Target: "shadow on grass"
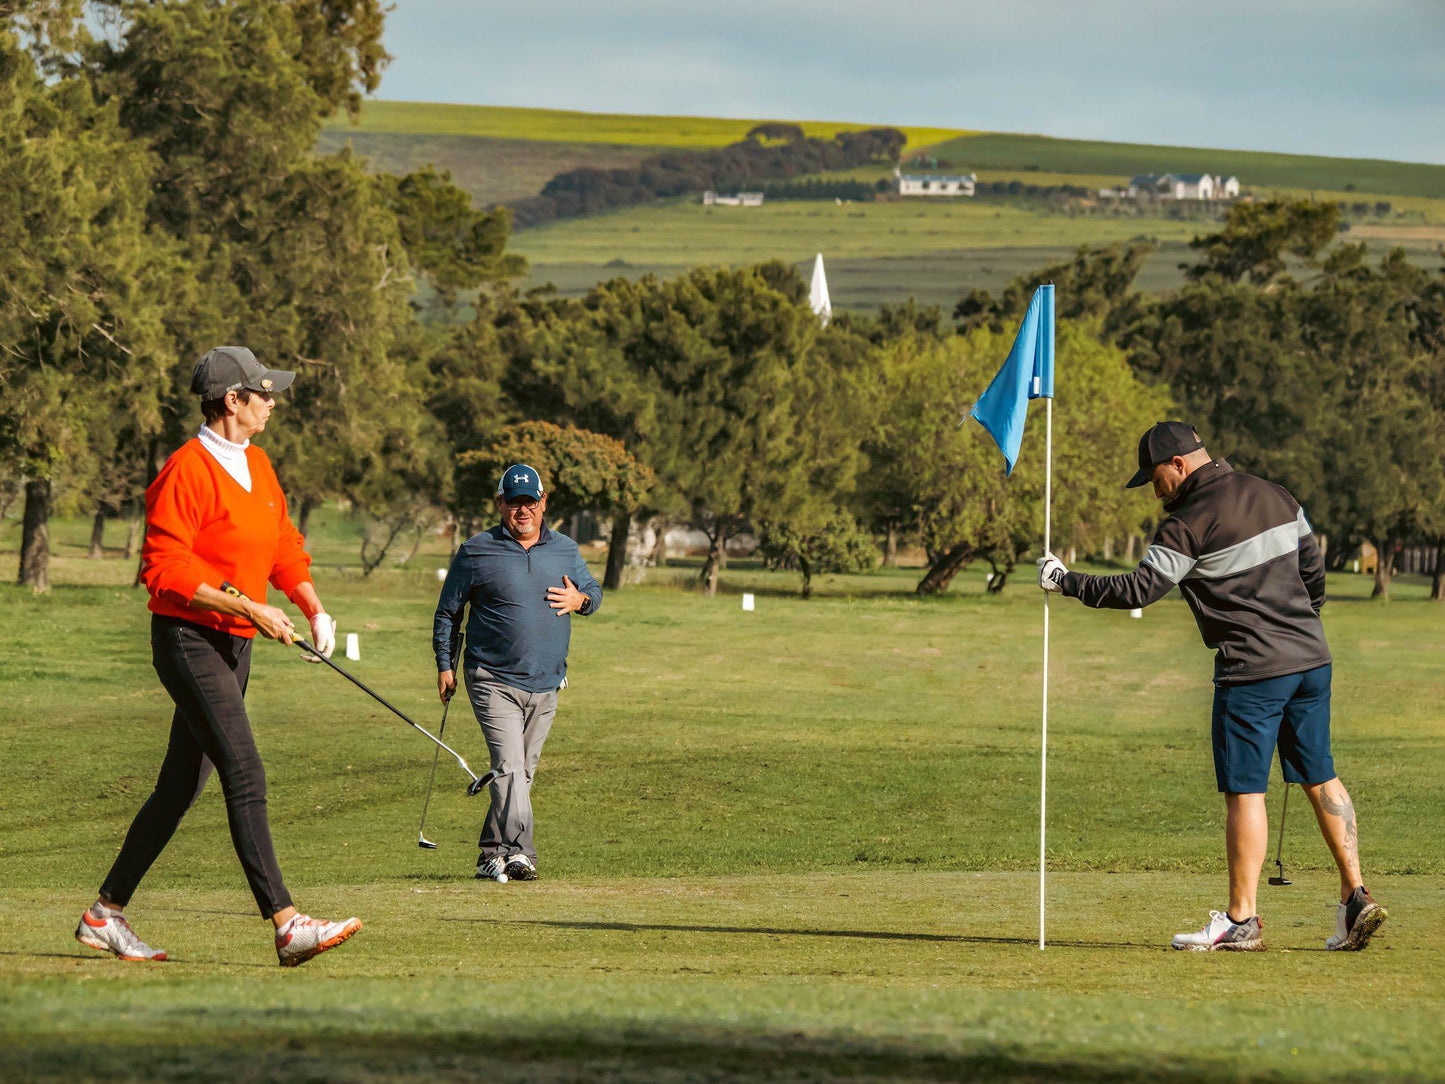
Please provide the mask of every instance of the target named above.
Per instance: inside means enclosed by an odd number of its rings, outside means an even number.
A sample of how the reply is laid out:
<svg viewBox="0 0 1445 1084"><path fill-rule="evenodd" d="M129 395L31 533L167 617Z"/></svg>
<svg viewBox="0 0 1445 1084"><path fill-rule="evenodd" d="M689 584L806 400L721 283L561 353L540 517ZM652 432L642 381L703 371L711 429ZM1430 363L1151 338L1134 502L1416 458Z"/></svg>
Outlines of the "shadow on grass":
<svg viewBox="0 0 1445 1084"><path fill-rule="evenodd" d="M193 1029L97 1041L91 1032L66 1038L26 1035L0 1053L0 1074L7 1080L217 1080L367 1080L610 1081L841 1080L1166 1082L1192 1084L1228 1079L1236 1081L1307 1079L1245 1064L1223 1052L1216 1058L1132 1052L1089 1054L959 1038L917 1042L812 1034L801 1030L749 1032L674 1022L641 1024L634 1020L606 1021L586 1030L573 1025L547 1027L544 1035L536 1023L508 1030L504 1049L497 1046L496 1021L465 1033L315 1035L259 1018L254 1030L217 1029L209 1041L196 1041ZM1387 1078L1356 1069L1347 1079Z"/></svg>
<svg viewBox="0 0 1445 1084"><path fill-rule="evenodd" d="M159 968L163 971L186 964L206 966L256 968L275 971L274 965L212 959L204 960L194 960L168 955L164 961L122 961L113 959L109 953L99 950L83 953L1 950L0 957L11 957L35 959L71 959L103 964L112 962L119 966L136 966L146 968ZM0 1080L9 1079L0 1074Z"/></svg>
<svg viewBox="0 0 1445 1084"><path fill-rule="evenodd" d="M475 917L445 917L442 921L503 926L520 925L591 931L636 932L674 932L814 937L962 944L988 944L1038 946L1037 938L926 933L878 930L849 930L638 923L606 921L479 918ZM1116 949L1160 951L1160 946L1140 943L1051 939L1047 943L1049 947Z"/></svg>

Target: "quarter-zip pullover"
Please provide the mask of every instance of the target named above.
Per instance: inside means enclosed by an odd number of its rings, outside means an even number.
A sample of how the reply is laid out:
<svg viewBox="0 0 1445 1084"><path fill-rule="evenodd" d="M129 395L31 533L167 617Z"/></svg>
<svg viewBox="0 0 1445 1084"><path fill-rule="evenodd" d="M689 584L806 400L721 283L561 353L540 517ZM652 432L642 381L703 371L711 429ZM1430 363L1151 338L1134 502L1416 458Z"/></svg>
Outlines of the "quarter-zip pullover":
<svg viewBox="0 0 1445 1084"><path fill-rule="evenodd" d="M1325 601L1325 576L1321 551L1301 507L1283 487L1234 470L1220 458L1191 473L1165 508L1169 513L1136 571L1115 577L1066 572L1061 583L1062 593L1099 608L1138 608L1159 600L1176 585L1192 611L1207 646L1216 650L1215 684L1239 684L1308 670L1332 662L1319 613Z"/></svg>
<svg viewBox="0 0 1445 1084"><path fill-rule="evenodd" d="M434 615L434 648L439 672L457 669L452 643L465 606L472 608L466 627L465 663L469 669L480 666L502 682L530 693L556 691L565 679L571 615L560 616L547 604L547 588L562 586L565 575L589 598L580 613L585 616L597 612L603 592L583 560L574 540L543 526L537 542L525 549L499 525L467 539L452 560Z"/></svg>

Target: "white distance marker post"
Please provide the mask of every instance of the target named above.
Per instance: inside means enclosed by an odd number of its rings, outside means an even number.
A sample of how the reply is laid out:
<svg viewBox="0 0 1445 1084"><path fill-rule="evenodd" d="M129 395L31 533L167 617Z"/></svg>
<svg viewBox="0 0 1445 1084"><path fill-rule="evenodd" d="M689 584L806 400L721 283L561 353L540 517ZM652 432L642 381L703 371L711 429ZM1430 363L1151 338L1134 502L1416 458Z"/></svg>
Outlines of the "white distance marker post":
<svg viewBox="0 0 1445 1084"><path fill-rule="evenodd" d="M346 649L345 653L348 660L356 661L360 661L359 636L355 633L348 633L346 639Z"/></svg>
<svg viewBox="0 0 1445 1084"><path fill-rule="evenodd" d="M741 607L744 612L753 612L755 609L755 597L753 593L743 593L741 603Z"/></svg>

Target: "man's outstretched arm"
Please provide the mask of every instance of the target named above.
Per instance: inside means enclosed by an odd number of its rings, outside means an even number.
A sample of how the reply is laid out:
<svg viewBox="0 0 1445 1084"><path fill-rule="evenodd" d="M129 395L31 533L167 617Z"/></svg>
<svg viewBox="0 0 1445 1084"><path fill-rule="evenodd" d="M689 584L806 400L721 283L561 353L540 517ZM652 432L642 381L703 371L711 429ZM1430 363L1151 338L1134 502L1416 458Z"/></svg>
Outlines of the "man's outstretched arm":
<svg viewBox="0 0 1445 1084"><path fill-rule="evenodd" d="M1099 576L1065 571L1060 580L1061 593L1094 608L1132 609L1145 607L1160 600L1192 570L1196 562L1196 547L1184 523L1172 518L1161 525L1143 559L1133 572L1110 576Z"/></svg>

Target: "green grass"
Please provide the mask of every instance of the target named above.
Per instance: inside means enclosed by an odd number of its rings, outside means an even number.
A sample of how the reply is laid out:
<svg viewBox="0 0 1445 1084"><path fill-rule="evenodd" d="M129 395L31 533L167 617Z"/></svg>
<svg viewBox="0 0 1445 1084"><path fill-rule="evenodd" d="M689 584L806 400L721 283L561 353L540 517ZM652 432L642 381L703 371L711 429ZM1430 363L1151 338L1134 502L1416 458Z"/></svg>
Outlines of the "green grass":
<svg viewBox="0 0 1445 1084"><path fill-rule="evenodd" d="M572 143L597 143L664 148L702 149L721 146L743 139L763 119L593 113L547 109L373 100L365 103L355 123L341 113L329 123L328 128L367 132L467 136ZM795 121L808 136L830 138L838 132L884 126L882 122ZM960 129L889 125L905 132L912 146L936 143L963 133Z"/></svg>
<svg viewBox="0 0 1445 1084"><path fill-rule="evenodd" d="M248 702L266 763L279 858L300 904L320 914L361 914L368 927L353 943L294 972L278 970L226 837L223 803L213 782L137 895L131 917L174 961L142 967L86 956L69 935L155 775L170 708L147 663L146 616L126 561L80 557L86 524L60 521L50 596L0 589L0 732L11 771L0 796L0 1075L7 1079L433 1079L475 1074L504 1079L820 1079L1425 1080L1445 1076L1445 963L1437 942L1445 917L1445 834L1442 621L1419 580L1401 579L1388 606L1368 602L1365 576L1333 576L1326 623L1336 657L1335 756L1358 805L1369 882L1394 916L1375 945L1356 957L1321 953L1334 877L1310 819L1292 810L1284 845L1294 887L1262 890L1270 954L1206 957L1171 955L1160 945L1222 903L1222 811L1208 763L1209 659L1183 603L1171 597L1138 620L1056 604L1050 724L1050 950L1036 951L1038 596L1021 583L990 599L973 569L941 600L913 598L918 569L821 578L814 601L796 598L797 578L735 561L713 600L685 588L696 567L661 569L575 626L571 678L536 784L543 882L495 887L469 879L481 806L463 797L456 770L443 765L428 821L434 854L413 842L430 747L339 678L261 642ZM359 675L424 720L437 720L427 633L442 550L430 539L413 565L358 576L354 524L329 513L316 529L318 586L343 629L361 633ZM455 712L447 729L474 764L485 759L475 726ZM13 561L17 527L0 525L0 560ZM758 593L757 613L739 611L743 589Z"/></svg>
<svg viewBox="0 0 1445 1084"><path fill-rule="evenodd" d="M1364 192L1439 198L1445 195L1445 165L1259 152L1063 139L1034 135L979 133L959 137L926 149L949 167L983 170L1035 170L1047 173L1113 174L1116 183L1138 173L1201 172L1238 176L1244 187L1268 186L1326 190L1349 199L1348 184Z"/></svg>
<svg viewBox="0 0 1445 1084"><path fill-rule="evenodd" d="M1000 289L1016 276L1070 257L1077 246L1143 238L1161 241L1160 250L1148 260L1139 280L1140 289L1162 292L1182 282L1179 266L1195 259L1185 242L1215 227L1212 223L1147 217L1065 216L1014 204L982 199L964 202L892 202L837 205L821 201L773 202L757 208L704 207L696 201L678 200L549 224L515 234L511 247L530 261L529 286L551 281L566 293L580 293L606 278L651 272L665 276L704 264L745 265L776 257L810 272L814 253L824 252L834 304L840 308L868 309L909 298L949 308L972 288ZM1386 226L1362 226L1346 237L1368 241L1376 252L1403 242L1412 260L1429 269L1445 264L1427 226L1422 237L1395 237Z"/></svg>
<svg viewBox="0 0 1445 1084"><path fill-rule="evenodd" d="M772 202L756 208L707 207L686 199L549 224L516 234L511 247L537 264L626 262L683 265L750 262L771 257L800 261L821 250L828 259L886 258L982 248L1063 247L1142 237L1184 241L1199 232L1199 224L1166 219L1056 216L1039 211L984 201L945 203L903 201L836 205L822 201Z"/></svg>
<svg viewBox="0 0 1445 1084"><path fill-rule="evenodd" d="M413 134L361 131L332 127L322 131L317 149L324 154L348 145L358 154L367 158L372 169L401 174L432 164L450 172L455 183L471 195L478 206L509 202L537 194L557 174L583 167L605 169L632 167L658 150L654 147L633 147L608 143L543 141L458 135Z"/></svg>

